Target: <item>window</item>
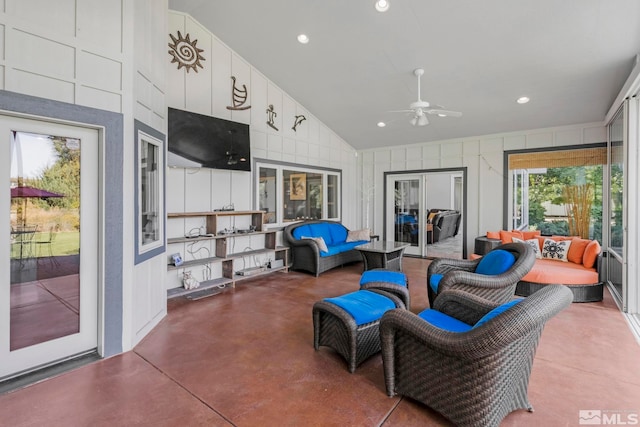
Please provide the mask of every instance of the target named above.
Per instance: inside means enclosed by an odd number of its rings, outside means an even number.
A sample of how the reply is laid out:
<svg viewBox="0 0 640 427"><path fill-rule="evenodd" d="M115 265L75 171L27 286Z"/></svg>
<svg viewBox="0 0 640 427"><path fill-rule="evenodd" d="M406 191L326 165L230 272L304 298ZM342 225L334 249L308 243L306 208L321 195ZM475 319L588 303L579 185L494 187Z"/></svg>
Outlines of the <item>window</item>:
<svg viewBox="0 0 640 427"><path fill-rule="evenodd" d="M307 219L340 219L340 189L341 171L325 169L303 168L287 164L275 164L263 162L257 162L256 202L258 209L266 212L265 219L266 224L280 224Z"/></svg>
<svg viewBox="0 0 640 427"><path fill-rule="evenodd" d="M543 235L552 235L579 236L586 239L596 239L602 243L603 203L603 175L607 161L606 146L539 151L506 152L509 182L508 219L512 229L540 230Z"/></svg>
<svg viewBox="0 0 640 427"><path fill-rule="evenodd" d="M136 263L152 257L164 251L164 164L163 159L164 149L163 142L164 136L136 121L136 136L137 140L136 161ZM158 137L152 136L151 133L157 134Z"/></svg>

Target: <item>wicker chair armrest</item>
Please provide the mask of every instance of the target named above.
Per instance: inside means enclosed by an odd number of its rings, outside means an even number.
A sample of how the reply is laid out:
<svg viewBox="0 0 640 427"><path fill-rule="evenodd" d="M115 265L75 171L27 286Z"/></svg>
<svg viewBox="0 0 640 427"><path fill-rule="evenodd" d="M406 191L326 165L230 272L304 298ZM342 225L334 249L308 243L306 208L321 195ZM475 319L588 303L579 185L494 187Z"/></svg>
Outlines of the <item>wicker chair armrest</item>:
<svg viewBox="0 0 640 427"><path fill-rule="evenodd" d="M290 246L294 248L309 248L314 252L315 256L319 256L320 255L320 251L318 245L314 240L310 239L293 239L289 241Z"/></svg>
<svg viewBox="0 0 640 427"><path fill-rule="evenodd" d="M457 289L453 289L440 293L434 304L434 309L455 318L468 324L473 325L479 321L485 314L500 305L493 301L483 298L480 296Z"/></svg>
<svg viewBox="0 0 640 427"><path fill-rule="evenodd" d="M484 324L467 332L457 333L439 329L425 321L418 316L406 310L391 310L382 317L380 326L381 340L383 347L383 352L392 352L396 333L401 330L404 335L410 336L427 349L468 360L475 360L494 354L507 345L532 332L541 331L546 321L565 308L572 302L572 292L564 286L554 286L544 288L498 316Z"/></svg>
<svg viewBox="0 0 640 427"><path fill-rule="evenodd" d="M470 260L454 259L440 258L432 261L428 267L427 271L427 275L430 276L433 274L441 274L443 275L453 270L462 270L470 272L474 272L480 260Z"/></svg>

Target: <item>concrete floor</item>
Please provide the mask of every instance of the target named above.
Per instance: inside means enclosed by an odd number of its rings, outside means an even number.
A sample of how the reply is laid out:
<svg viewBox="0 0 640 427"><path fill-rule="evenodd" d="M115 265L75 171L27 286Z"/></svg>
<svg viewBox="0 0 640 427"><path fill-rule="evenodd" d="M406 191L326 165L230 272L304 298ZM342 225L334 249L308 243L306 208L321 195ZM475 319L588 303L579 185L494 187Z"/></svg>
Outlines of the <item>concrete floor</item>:
<svg viewBox="0 0 640 427"><path fill-rule="evenodd" d="M388 398L385 391L381 357L377 354L361 365L354 374L348 374L345 361L329 348L313 349L312 304L319 299L356 290L362 266L357 264L324 273L318 278L302 273L275 274L239 283L237 289L197 301L169 300L168 316L132 351L87 365L42 382L0 396L0 426L15 426L219 426L425 426L448 425L445 419L425 406L402 397ZM574 304L549 322L543 333L534 363L528 394L536 412L516 411L504 418L503 426L578 426L580 410L600 410L612 413L640 415L640 347L606 290L605 301L598 303ZM404 267L410 281L412 311L419 312L428 305L425 284L428 261L405 257Z"/></svg>

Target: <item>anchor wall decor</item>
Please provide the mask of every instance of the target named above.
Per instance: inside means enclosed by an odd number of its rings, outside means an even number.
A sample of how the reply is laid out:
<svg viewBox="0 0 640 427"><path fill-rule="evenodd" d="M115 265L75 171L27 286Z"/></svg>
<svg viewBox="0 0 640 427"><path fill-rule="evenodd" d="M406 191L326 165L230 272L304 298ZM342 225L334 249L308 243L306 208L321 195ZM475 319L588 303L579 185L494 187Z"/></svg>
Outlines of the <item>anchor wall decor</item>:
<svg viewBox="0 0 640 427"><path fill-rule="evenodd" d="M294 124L292 128L295 131L293 132L297 132L297 127L307 118L303 115L296 115L295 118Z"/></svg>
<svg viewBox="0 0 640 427"><path fill-rule="evenodd" d="M241 89L236 86L236 77L231 75L232 83L232 106L225 107L229 110L246 110L251 108L251 106L243 106L247 100L248 96L248 91L245 84L243 84Z"/></svg>
<svg viewBox="0 0 640 427"><path fill-rule="evenodd" d="M183 38L179 30L176 37L170 33L169 35L174 44L169 43L170 50L168 52L173 58L171 63L178 63L178 70L185 66L187 73L192 69L197 73L198 71L197 67L204 68L200 62L206 59L200 54L205 50L197 48L197 39L190 41L190 35L188 34Z"/></svg>
<svg viewBox="0 0 640 427"><path fill-rule="evenodd" d="M268 116L268 118L266 124L277 131L280 130L275 126L274 121L275 117L277 117L277 113L274 110L274 108L272 104L270 104L267 109L266 112Z"/></svg>

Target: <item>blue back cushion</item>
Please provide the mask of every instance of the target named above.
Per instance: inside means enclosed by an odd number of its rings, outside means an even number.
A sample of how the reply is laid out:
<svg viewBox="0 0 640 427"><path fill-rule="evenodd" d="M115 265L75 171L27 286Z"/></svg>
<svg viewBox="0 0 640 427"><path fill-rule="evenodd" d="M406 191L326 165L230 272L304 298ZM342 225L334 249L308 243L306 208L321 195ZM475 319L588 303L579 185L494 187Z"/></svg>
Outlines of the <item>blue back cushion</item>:
<svg viewBox="0 0 640 427"><path fill-rule="evenodd" d="M330 298L325 298L324 301L332 303L343 309L351 315L358 326L378 320L387 311L396 308L394 302L388 298L379 294L366 290L360 290L351 293L336 297Z"/></svg>
<svg viewBox="0 0 640 427"><path fill-rule="evenodd" d="M444 275L439 274L432 274L430 277L430 281L429 285L434 292L436 293L438 292L439 284Z"/></svg>
<svg viewBox="0 0 640 427"><path fill-rule="evenodd" d="M317 223L315 224L305 224L297 227L293 230L292 234L294 238L299 239L303 237L322 237L326 244L329 246L335 243L330 228L335 224L323 223ZM345 237L342 241L346 240L346 231L345 233Z"/></svg>
<svg viewBox="0 0 640 427"><path fill-rule="evenodd" d="M346 242L347 237L348 233L347 229L342 225L340 224L328 223L329 231L331 235L332 240L332 244L337 244Z"/></svg>
<svg viewBox="0 0 640 427"><path fill-rule="evenodd" d="M427 309L418 314L419 317L437 328L452 332L465 332L471 330L472 326L452 317L433 309Z"/></svg>
<svg viewBox="0 0 640 427"><path fill-rule="evenodd" d="M486 275L497 275L505 272L514 265L516 258L511 252L500 249L496 249L483 256L476 268L475 273Z"/></svg>
<svg viewBox="0 0 640 427"><path fill-rule="evenodd" d="M361 275L360 284L361 286L368 283L375 282L385 282L397 284L403 286L407 287L407 281L405 273L400 272L384 270L370 270L365 272Z"/></svg>
<svg viewBox="0 0 640 427"><path fill-rule="evenodd" d="M474 328L478 327L497 316L510 308L524 299L521 298L519 299L515 299L511 301L501 305L495 308L483 316L473 327Z"/></svg>

